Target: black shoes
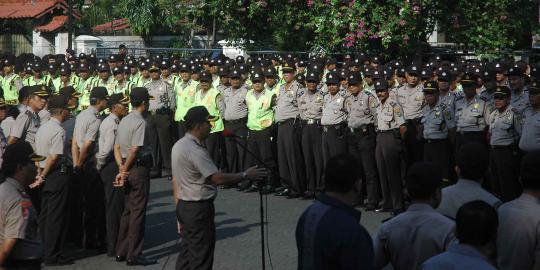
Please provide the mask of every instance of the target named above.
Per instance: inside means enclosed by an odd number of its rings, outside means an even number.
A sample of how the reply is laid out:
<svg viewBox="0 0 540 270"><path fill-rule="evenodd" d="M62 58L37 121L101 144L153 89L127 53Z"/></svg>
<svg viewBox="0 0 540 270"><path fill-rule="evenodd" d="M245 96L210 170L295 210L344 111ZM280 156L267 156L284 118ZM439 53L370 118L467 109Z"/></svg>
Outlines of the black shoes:
<svg viewBox="0 0 540 270"><path fill-rule="evenodd" d="M293 194L289 192L289 193L286 197L286 199L294 199L299 198L302 196L299 194L295 193Z"/></svg>
<svg viewBox="0 0 540 270"><path fill-rule="evenodd" d="M386 208L383 207L373 210L377 213L389 212L393 209L389 208Z"/></svg>
<svg viewBox="0 0 540 270"><path fill-rule="evenodd" d="M129 266L140 265L144 266L156 264L157 262L157 260L150 259L143 257L135 257L137 258L128 259L126 263Z"/></svg>
<svg viewBox="0 0 540 270"><path fill-rule="evenodd" d="M312 191L305 191L301 199L306 200L311 200L315 198L315 193Z"/></svg>
<svg viewBox="0 0 540 270"><path fill-rule="evenodd" d="M45 261L45 266L59 266L72 265L74 262L72 260L61 257L58 258L54 260L49 261Z"/></svg>
<svg viewBox="0 0 540 270"><path fill-rule="evenodd" d="M366 205L365 210L366 211L374 211L378 208L377 207L376 205L368 205L370 204Z"/></svg>
<svg viewBox="0 0 540 270"><path fill-rule="evenodd" d="M243 192L248 193L255 192L259 190L259 187L255 186L256 185L251 185L250 187L244 190L243 191Z"/></svg>
<svg viewBox="0 0 540 270"><path fill-rule="evenodd" d="M116 256L115 258L116 262L124 262L126 259L126 257L124 256Z"/></svg>
<svg viewBox="0 0 540 270"><path fill-rule="evenodd" d="M286 188L280 191L277 191L277 189L275 195L278 196L288 196L289 194L289 189Z"/></svg>

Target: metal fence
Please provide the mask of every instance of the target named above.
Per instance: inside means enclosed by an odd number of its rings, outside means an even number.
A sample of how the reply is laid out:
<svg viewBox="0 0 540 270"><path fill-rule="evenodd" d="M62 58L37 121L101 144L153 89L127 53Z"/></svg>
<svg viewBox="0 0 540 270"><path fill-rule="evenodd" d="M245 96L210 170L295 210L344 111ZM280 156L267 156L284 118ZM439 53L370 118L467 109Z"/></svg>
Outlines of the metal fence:
<svg viewBox="0 0 540 270"><path fill-rule="evenodd" d="M0 52L9 53L17 55L24 53L33 53L32 41L30 37L30 39L23 35L19 34L4 34L0 36Z"/></svg>

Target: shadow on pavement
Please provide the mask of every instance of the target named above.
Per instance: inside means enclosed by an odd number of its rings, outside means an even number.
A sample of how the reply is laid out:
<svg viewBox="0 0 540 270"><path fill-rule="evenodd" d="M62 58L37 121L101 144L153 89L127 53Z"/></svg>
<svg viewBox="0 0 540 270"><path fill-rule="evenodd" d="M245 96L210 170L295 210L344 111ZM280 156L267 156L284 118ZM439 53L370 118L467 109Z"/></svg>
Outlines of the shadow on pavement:
<svg viewBox="0 0 540 270"><path fill-rule="evenodd" d="M218 228L216 232L217 238L218 241L223 239L230 238L249 232L252 227L259 227L259 223L252 223L254 224L249 224L244 226L228 227L222 228Z"/></svg>

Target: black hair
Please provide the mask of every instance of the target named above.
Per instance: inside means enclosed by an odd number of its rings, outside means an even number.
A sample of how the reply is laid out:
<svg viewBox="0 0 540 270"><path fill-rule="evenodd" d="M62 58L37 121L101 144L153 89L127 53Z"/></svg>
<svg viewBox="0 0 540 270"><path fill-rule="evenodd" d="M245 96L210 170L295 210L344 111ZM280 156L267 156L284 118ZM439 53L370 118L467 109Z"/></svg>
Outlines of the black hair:
<svg viewBox="0 0 540 270"><path fill-rule="evenodd" d="M360 173L358 167L358 163L357 159L353 156L349 154L340 154L329 159L326 165L325 175L324 176L326 191L329 191L341 193L346 193L352 189L360 177Z"/></svg>
<svg viewBox="0 0 540 270"><path fill-rule="evenodd" d="M524 189L540 190L540 151L535 151L526 154L523 158L521 164L520 175L522 185Z"/></svg>
<svg viewBox="0 0 540 270"><path fill-rule="evenodd" d="M19 108L18 110L17 106L8 106L6 114L6 117L10 117L10 116L14 118L15 120L17 117L20 113Z"/></svg>
<svg viewBox="0 0 540 270"><path fill-rule="evenodd" d="M490 205L483 201L478 200L466 203L458 209L456 217L456 236L461 244L467 244L479 247L488 243L496 237L498 224L498 215L496 210Z"/></svg>
<svg viewBox="0 0 540 270"><path fill-rule="evenodd" d="M133 108L135 108L141 106L145 101L143 100L133 99L132 98L130 102Z"/></svg>
<svg viewBox="0 0 540 270"><path fill-rule="evenodd" d="M19 164L14 163L10 163L6 164L5 161L2 165L2 173L7 177L11 177L15 174L17 167Z"/></svg>
<svg viewBox="0 0 540 270"><path fill-rule="evenodd" d="M95 105L98 103L99 99L94 97L91 97L89 101L90 101L90 105L94 106Z"/></svg>
<svg viewBox="0 0 540 270"><path fill-rule="evenodd" d="M64 109L62 108L51 108L53 109L49 109L49 110L52 116L53 115L60 115L62 113Z"/></svg>
<svg viewBox="0 0 540 270"><path fill-rule="evenodd" d="M436 164L431 162L417 162L411 166L408 173L406 177L406 184L409 195L412 199L429 199L436 191L439 187L442 180L442 175L440 167Z"/></svg>
<svg viewBox="0 0 540 270"><path fill-rule="evenodd" d="M462 145L458 150L456 157L456 164L459 168L461 177L472 180L480 180L484 175L488 167L489 163L489 154L486 146L479 143L473 142Z"/></svg>

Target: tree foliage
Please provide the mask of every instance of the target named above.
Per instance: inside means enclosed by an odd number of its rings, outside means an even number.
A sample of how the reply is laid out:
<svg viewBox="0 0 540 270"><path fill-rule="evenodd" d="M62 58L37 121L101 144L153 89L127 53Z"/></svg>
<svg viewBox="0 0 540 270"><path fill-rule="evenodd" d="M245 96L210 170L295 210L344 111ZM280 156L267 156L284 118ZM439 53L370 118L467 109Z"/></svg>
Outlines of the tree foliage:
<svg viewBox="0 0 540 270"><path fill-rule="evenodd" d="M309 50L315 47L321 47L330 51L353 50L384 50L403 54L419 49L436 26L447 35L448 41L465 44L480 53L530 46L528 37L538 29L537 4L530 0L120 0L116 1L100 0L115 3L115 15L128 18L135 32L146 36L155 30L166 31L184 36L203 31L211 33L215 27L224 36L233 41L253 40L255 47L267 49L290 50Z"/></svg>

